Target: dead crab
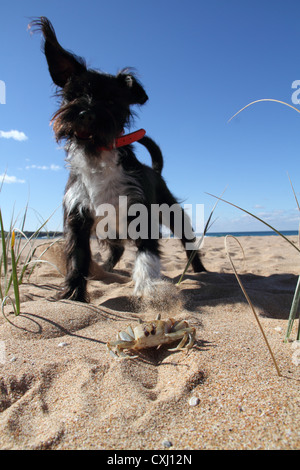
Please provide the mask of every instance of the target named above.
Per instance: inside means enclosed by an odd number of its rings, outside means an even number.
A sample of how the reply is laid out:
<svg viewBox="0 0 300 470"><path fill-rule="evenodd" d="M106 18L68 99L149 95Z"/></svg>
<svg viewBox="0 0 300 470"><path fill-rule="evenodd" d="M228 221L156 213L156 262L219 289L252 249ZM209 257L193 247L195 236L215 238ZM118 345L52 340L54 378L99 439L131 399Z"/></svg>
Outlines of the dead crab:
<svg viewBox="0 0 300 470"><path fill-rule="evenodd" d="M172 318L165 321L161 320L159 314L155 321L142 322L133 328L129 325L125 331L122 331L117 334L117 341L107 343L107 347L109 351L115 358L120 356L127 357L138 357L136 356L129 356L123 352L124 349L131 350L140 350L174 342L175 341L181 339L181 340L177 346L169 351L174 351L188 349L192 348L195 340L195 335L196 331L194 327L189 327L188 322L184 320L180 321L176 321Z"/></svg>

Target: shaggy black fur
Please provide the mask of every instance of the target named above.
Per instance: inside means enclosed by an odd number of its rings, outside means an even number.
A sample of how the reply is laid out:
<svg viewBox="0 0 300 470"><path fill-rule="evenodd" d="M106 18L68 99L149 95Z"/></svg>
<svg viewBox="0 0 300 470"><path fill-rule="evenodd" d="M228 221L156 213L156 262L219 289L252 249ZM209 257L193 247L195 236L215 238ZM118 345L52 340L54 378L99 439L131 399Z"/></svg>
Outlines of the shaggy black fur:
<svg viewBox="0 0 300 470"><path fill-rule="evenodd" d="M42 31L44 39L43 46L51 77L58 90L61 101L60 107L51 120L57 141L64 140L70 172L64 199L64 228L66 241L67 271L64 290L59 296L80 301L88 301L86 285L91 258L90 245L91 230L97 217L97 204L102 203L112 203L116 196L127 196L130 204L141 203L149 209L149 229L146 237L136 239L137 259L146 259L146 265L136 267L135 276L138 294L142 294L145 289L158 274L155 264L159 257L159 240L151 238L151 222L150 213L152 204L166 204L170 206L178 203L167 187L161 175L163 160L160 149L153 140L145 136L139 142L147 148L152 158L152 168L140 163L134 153L131 145L127 145L117 150L113 149L115 141L129 124L133 115L131 105L143 105L149 97L130 69L124 69L116 75L106 74L87 68L85 61L81 58L62 48L58 42L52 25L47 18L42 17L30 23L32 27ZM108 241L111 252L106 268L112 269L122 255L124 249L123 242L118 237ZM197 253L192 262L194 271L200 272L205 270ZM170 227L174 231L174 216L171 212ZM182 243L185 247L187 240L183 230ZM138 258L143 252L146 256ZM133 217L128 217L129 224ZM188 258L192 251L187 251ZM99 181L94 175L99 175ZM110 175L115 175L115 181Z"/></svg>

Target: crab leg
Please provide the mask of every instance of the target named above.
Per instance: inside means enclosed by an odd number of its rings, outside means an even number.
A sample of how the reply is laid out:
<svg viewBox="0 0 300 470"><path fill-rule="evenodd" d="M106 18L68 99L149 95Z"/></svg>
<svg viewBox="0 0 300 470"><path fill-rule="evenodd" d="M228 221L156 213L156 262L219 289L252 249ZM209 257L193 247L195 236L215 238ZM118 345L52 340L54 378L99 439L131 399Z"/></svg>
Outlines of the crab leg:
<svg viewBox="0 0 300 470"><path fill-rule="evenodd" d="M188 333L184 333L184 335L182 339L178 345L174 348L169 349L167 350L172 351L183 350L184 349L184 345L186 344L188 337L189 336Z"/></svg>
<svg viewBox="0 0 300 470"><path fill-rule="evenodd" d="M139 356L135 355L136 356L129 355L123 352L122 348L119 346L117 346L117 354L120 358L120 356L130 358L136 358Z"/></svg>
<svg viewBox="0 0 300 470"><path fill-rule="evenodd" d="M188 326L188 322L185 320L179 320L181 321L176 321L172 328L174 332L177 331L181 330L185 330Z"/></svg>
<svg viewBox="0 0 300 470"><path fill-rule="evenodd" d="M191 327L188 327L175 332L166 334L166 336L175 340L178 339L183 338L180 342L175 348L169 349L169 351L173 351L185 349L189 349L193 346L195 339L195 328ZM186 347L184 349L184 346L186 343L189 338L189 341Z"/></svg>
<svg viewBox="0 0 300 470"><path fill-rule="evenodd" d="M189 340L189 341L186 347L188 349L192 348L193 344L194 345L196 333L196 329L192 327L189 327L191 328L187 328L190 330L188 334Z"/></svg>
<svg viewBox="0 0 300 470"><path fill-rule="evenodd" d="M124 349L129 349L135 345L135 341L123 341L119 340L121 341L109 342L107 344L107 348L111 354L115 357L121 356L126 357L130 357L122 352L123 350ZM114 346L116 349L116 354L113 350Z"/></svg>

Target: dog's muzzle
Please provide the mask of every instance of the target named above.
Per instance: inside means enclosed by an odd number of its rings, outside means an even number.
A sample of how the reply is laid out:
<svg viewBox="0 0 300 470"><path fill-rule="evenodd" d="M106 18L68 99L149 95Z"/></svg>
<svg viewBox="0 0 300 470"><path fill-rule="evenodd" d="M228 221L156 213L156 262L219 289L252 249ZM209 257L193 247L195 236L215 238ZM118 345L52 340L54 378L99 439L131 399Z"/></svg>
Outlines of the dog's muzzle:
<svg viewBox="0 0 300 470"><path fill-rule="evenodd" d="M92 140L93 138L93 134L91 131L92 126L95 121L96 117L94 113L91 111L82 111L79 113L78 120L78 125L75 134L76 137L81 140Z"/></svg>

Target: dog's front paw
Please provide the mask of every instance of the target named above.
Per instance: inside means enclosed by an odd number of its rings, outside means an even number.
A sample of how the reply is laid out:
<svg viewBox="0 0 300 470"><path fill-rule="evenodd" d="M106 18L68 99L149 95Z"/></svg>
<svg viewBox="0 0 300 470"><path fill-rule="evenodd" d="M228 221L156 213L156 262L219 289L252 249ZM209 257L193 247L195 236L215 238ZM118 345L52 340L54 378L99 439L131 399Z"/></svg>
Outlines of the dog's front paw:
<svg viewBox="0 0 300 470"><path fill-rule="evenodd" d="M139 297L152 297L154 296L161 281L160 279L149 279L145 280L139 280L135 282L134 292L134 296Z"/></svg>
<svg viewBox="0 0 300 470"><path fill-rule="evenodd" d="M155 294L157 283L161 280L160 271L160 262L159 257L155 254L146 251L144 252L138 253L135 264L133 275L133 279L135 283L134 295L139 297L146 296L151 296Z"/></svg>
<svg viewBox="0 0 300 470"><path fill-rule="evenodd" d="M139 308L143 308L145 310L150 309L154 309L160 312L165 312L165 314L174 312L174 310L178 310L182 309L182 300L180 291L175 285L164 279L156 279L143 285L139 284L134 287L135 299Z"/></svg>
<svg viewBox="0 0 300 470"><path fill-rule="evenodd" d="M89 302L89 297L86 291L79 287L73 289L66 287L56 295L57 300L61 300L66 299L80 302L87 303Z"/></svg>

